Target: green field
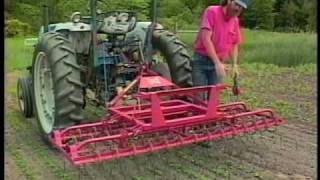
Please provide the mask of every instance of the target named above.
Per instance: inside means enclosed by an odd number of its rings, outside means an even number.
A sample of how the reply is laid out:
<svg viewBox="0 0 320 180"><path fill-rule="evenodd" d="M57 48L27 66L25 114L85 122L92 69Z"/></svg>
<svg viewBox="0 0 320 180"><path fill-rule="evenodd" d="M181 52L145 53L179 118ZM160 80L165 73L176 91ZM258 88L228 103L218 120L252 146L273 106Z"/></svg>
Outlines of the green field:
<svg viewBox="0 0 320 180"><path fill-rule="evenodd" d="M216 179L265 179L269 180L278 179L317 179L317 95L316 34L290 34L255 31L246 31L246 40L242 50L241 62L240 87L244 89L244 94L238 97L225 94L224 99L244 101L251 109L264 108L270 108L288 122L274 131L267 131L260 133L246 135L213 142L211 147L205 148L198 145L193 145L181 148L107 162L97 165L89 165L81 170L70 165L61 154L49 147L40 138L35 118L25 119L20 112L16 99L16 83L18 77L23 76L25 67L31 65L32 53L32 48L24 49L23 39L6 39L6 85L5 139L6 179L45 179L49 180L64 179L79 179L81 174L81 179L146 179L205 179L209 180ZM195 34L179 34L187 45L191 47ZM89 113L96 113L95 107L93 107ZM226 83L231 83L229 78Z"/></svg>
<svg viewBox="0 0 320 180"><path fill-rule="evenodd" d="M33 47L31 46L24 46L24 40L26 39L20 38L11 38L9 39L5 39L5 66L7 71L17 70L21 70L26 68L26 67L31 65L32 61L33 51Z"/></svg>
<svg viewBox="0 0 320 180"><path fill-rule="evenodd" d="M259 62L278 65L281 66L293 66L301 64L312 63L316 63L317 57L317 34L299 33L288 33L268 32L264 31L244 30L243 37L243 43L240 50L241 51L240 58L240 62ZM195 33L180 33L179 35L184 42L188 45L189 49L191 49L195 39L196 35Z"/></svg>
<svg viewBox="0 0 320 180"><path fill-rule="evenodd" d="M316 63L317 57L317 34L299 33L283 33L259 31L245 30L243 36L244 38L244 42L241 48L240 62L247 63L255 62L272 64L289 67L299 65L301 64ZM32 47L25 47L23 44L25 39L19 38L14 39L8 39L5 41L6 45L6 67L10 70L17 69L21 69L31 64L32 54ZM187 45L191 53L191 48L195 39L196 33L181 33L178 34Z"/></svg>

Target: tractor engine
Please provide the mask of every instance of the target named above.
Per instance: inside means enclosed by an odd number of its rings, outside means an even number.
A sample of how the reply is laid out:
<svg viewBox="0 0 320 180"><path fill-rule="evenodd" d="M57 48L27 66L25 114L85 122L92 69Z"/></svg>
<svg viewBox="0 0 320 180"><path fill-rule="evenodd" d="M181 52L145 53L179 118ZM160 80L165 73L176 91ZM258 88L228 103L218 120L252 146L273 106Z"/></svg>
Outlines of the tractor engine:
<svg viewBox="0 0 320 180"><path fill-rule="evenodd" d="M132 12L128 11L112 11L105 13L101 13L98 18L100 21L97 34L98 38L98 42L97 46L96 51L97 56L94 63L96 82L96 88L95 86L96 94L96 98L100 101L100 105L114 98L121 90L124 87L131 81L135 78L139 70L139 64L133 61L125 54L130 46L137 47L139 46L139 40L126 40L126 34L130 31L134 29L136 22L136 14Z"/></svg>
<svg viewBox="0 0 320 180"><path fill-rule="evenodd" d="M138 65L127 56L124 53L122 49L125 44L126 46L126 41L122 40L118 41L119 40L113 40L111 42L106 41L99 44L97 48L97 62L95 62L96 78L97 82L96 87L98 99L104 102L109 101L115 97L122 89L124 87L136 77L138 73L139 69Z"/></svg>

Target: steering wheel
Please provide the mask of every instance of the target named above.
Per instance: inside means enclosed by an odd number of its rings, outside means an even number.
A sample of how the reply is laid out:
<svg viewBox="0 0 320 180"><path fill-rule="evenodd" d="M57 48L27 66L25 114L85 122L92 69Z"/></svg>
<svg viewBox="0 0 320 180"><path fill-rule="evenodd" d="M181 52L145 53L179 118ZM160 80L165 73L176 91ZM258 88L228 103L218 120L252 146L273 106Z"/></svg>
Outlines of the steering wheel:
<svg viewBox="0 0 320 180"><path fill-rule="evenodd" d="M111 12L101 13L97 14L97 19L100 23L98 27L98 31L109 34L124 34L133 30L136 24L137 20L136 13L131 11L109 11Z"/></svg>

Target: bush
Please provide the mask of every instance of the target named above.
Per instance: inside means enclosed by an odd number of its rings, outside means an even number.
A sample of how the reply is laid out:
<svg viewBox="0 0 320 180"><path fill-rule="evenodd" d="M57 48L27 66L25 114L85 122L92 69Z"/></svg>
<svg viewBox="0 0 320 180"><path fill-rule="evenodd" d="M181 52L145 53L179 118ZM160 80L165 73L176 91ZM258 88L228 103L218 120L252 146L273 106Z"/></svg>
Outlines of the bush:
<svg viewBox="0 0 320 180"><path fill-rule="evenodd" d="M13 37L20 36L24 36L30 33L31 28L29 24L25 23L22 22L16 19L10 19L12 20L7 20L5 23L5 33L6 37Z"/></svg>

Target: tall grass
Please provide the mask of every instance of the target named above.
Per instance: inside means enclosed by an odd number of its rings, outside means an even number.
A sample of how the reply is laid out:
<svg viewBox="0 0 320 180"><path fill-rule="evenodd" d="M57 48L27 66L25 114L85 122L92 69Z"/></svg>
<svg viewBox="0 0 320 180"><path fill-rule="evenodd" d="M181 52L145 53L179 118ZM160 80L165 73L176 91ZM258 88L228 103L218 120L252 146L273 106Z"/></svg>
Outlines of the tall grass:
<svg viewBox="0 0 320 180"><path fill-rule="evenodd" d="M310 63L316 63L317 55L317 34L297 33L282 33L248 30L244 30L244 41L241 50L240 57L242 62L259 62L275 64L281 66L293 66ZM18 70L24 69L32 63L33 47L24 47L24 38L11 38L5 40L5 65L7 71ZM187 45L191 53L196 36L196 33L179 33L178 35Z"/></svg>
<svg viewBox="0 0 320 180"><path fill-rule="evenodd" d="M27 67L31 65L32 61L33 51L33 47L28 47L24 46L24 38L9 38L5 39L5 65L6 71L19 70L25 69Z"/></svg>
<svg viewBox="0 0 320 180"><path fill-rule="evenodd" d="M317 34L303 33L284 33L272 32L249 30L245 29L243 35L243 43L241 47L241 53L240 55L241 61L250 62L259 62L275 64L281 66L294 66L302 64L311 63L316 63L317 55ZM180 33L179 36L188 46L189 50L192 48L196 35L195 33Z"/></svg>

